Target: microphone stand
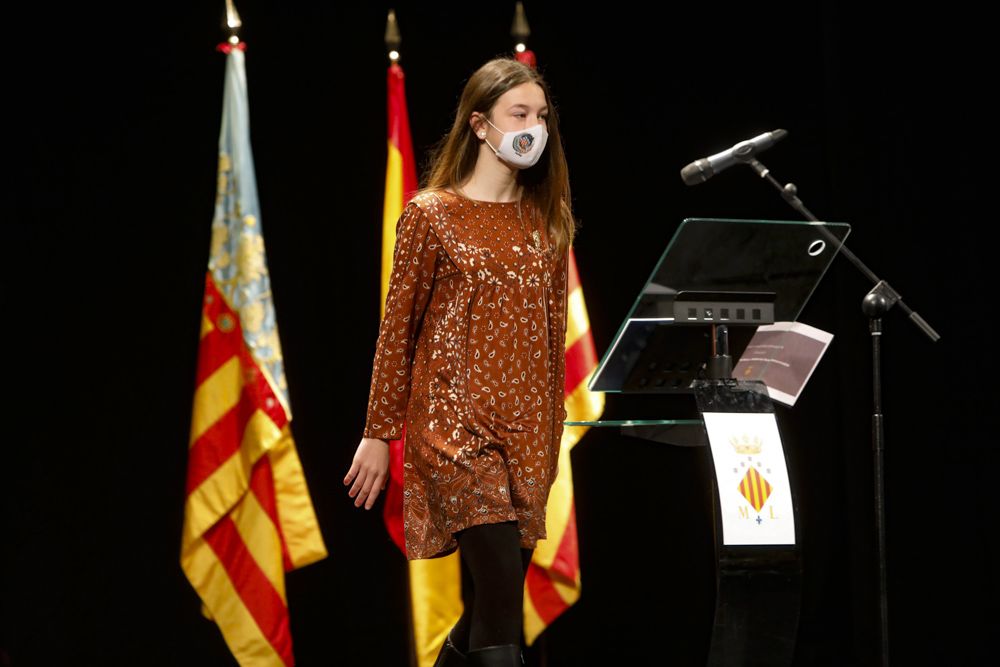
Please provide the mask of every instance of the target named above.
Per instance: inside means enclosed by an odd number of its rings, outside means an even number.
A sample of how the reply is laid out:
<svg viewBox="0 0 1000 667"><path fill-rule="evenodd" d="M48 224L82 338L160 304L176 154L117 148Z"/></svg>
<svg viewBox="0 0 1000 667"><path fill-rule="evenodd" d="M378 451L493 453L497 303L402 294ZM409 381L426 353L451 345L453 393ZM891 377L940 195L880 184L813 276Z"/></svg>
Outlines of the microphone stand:
<svg viewBox="0 0 1000 667"><path fill-rule="evenodd" d="M825 226L819 225L819 230L839 245L839 251L876 285L863 299L862 310L870 319L869 327L872 343L872 360L873 400L872 433L874 485L876 518L879 584L880 640L881 665L887 667L889 654L887 588L886 584L884 478L884 431L881 398L881 356L882 318L895 304L904 310L910 320L935 343L941 336L918 314L906 305L899 294L886 281L882 280L845 246L825 227ZM819 222L818 218L809 211L798 197L796 185L789 183L783 186L770 174L770 170L754 157L750 155L740 160L755 170L760 177L769 181L792 207L810 221Z"/></svg>

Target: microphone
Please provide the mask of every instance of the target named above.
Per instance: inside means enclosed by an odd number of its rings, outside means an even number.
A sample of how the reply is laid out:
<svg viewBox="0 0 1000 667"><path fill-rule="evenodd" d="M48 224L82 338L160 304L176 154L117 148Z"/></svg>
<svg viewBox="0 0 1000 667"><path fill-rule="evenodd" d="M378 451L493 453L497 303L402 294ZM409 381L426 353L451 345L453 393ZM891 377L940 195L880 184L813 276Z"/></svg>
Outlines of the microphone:
<svg viewBox="0 0 1000 667"><path fill-rule="evenodd" d="M681 176L686 185L693 185L704 182L716 174L735 164L748 162L758 153L770 148L773 144L787 136L787 131L783 129L776 129L759 135L751 139L736 144L732 147L719 153L695 161L684 167L681 171Z"/></svg>

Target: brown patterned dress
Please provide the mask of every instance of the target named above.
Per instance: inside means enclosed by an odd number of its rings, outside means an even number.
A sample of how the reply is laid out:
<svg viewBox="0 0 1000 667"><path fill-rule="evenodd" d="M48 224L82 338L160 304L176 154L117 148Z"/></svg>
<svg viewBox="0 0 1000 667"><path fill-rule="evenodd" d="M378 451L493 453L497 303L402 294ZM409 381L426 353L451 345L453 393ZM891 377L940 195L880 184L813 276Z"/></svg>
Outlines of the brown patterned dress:
<svg viewBox="0 0 1000 667"><path fill-rule="evenodd" d="M475 525L517 520L523 548L545 537L545 509L558 458L564 419L567 252L554 256L541 218L517 202L476 201L444 191L421 193L408 203L398 221L392 271L375 354L364 436L386 440L399 439L406 421L403 503L407 559L432 558L450 554L458 545L452 533Z"/></svg>

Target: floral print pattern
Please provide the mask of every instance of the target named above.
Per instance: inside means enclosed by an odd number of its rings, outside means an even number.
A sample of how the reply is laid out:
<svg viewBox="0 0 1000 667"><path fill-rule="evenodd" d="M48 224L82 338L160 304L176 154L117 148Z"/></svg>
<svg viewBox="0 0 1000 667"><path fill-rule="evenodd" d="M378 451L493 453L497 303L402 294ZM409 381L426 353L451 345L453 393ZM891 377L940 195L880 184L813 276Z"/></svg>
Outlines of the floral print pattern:
<svg viewBox="0 0 1000 667"><path fill-rule="evenodd" d="M400 438L406 422L403 495L406 548L408 559L439 557L453 552L458 545L452 533L474 525L517 520L523 548L533 548L545 535L545 509L558 458L565 413L565 353L568 251L556 256L548 247L544 226L529 206L517 203L474 201L446 191L422 192L407 204L398 222L390 283L376 347L364 436L390 440Z"/></svg>

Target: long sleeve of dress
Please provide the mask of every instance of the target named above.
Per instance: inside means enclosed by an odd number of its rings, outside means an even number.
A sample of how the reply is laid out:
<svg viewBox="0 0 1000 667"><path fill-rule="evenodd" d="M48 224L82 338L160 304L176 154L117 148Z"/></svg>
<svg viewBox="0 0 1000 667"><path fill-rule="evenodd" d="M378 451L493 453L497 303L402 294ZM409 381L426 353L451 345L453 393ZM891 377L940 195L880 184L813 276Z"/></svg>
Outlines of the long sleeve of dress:
<svg viewBox="0 0 1000 667"><path fill-rule="evenodd" d="M426 212L411 201L406 206L397 223L392 269L387 292L384 316L380 325L374 360L367 414L363 437L393 440L401 437L411 382L411 368L416 340L424 313L431 296L439 244Z"/></svg>

